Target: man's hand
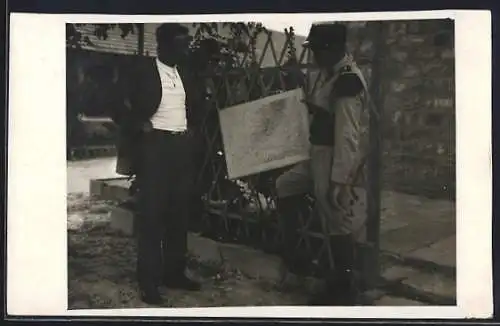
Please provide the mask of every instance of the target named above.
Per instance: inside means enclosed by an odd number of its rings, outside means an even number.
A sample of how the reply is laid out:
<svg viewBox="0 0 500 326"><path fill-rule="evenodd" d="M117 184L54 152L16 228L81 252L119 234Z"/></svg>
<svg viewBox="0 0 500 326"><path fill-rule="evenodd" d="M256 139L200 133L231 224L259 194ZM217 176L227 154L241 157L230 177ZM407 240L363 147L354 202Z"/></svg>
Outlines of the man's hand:
<svg viewBox="0 0 500 326"><path fill-rule="evenodd" d="M349 213L346 208L350 206L350 201L352 200L350 188L348 185L336 183L332 182L330 192L331 190L331 198L333 206L337 209L345 213Z"/></svg>
<svg viewBox="0 0 500 326"><path fill-rule="evenodd" d="M327 111L326 109L322 107L317 105L310 101L306 99L302 99L301 102L305 104L307 104L306 105L310 111L314 112L315 111Z"/></svg>
<svg viewBox="0 0 500 326"><path fill-rule="evenodd" d="M142 132L147 133L152 131L153 130L153 126L151 122L152 121L147 121L143 123L141 127Z"/></svg>
<svg viewBox="0 0 500 326"><path fill-rule="evenodd" d="M307 108L310 113L313 113L321 109L322 108L314 104L308 100L306 99L302 99L301 102L305 104Z"/></svg>

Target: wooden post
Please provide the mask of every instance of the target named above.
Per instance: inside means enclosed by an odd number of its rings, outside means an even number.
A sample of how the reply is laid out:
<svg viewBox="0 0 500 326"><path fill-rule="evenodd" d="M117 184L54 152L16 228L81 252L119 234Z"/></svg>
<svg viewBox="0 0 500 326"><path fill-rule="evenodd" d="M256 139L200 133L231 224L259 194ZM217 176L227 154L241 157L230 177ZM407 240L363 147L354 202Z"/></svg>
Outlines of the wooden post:
<svg viewBox="0 0 500 326"><path fill-rule="evenodd" d="M144 25L142 22L141 24L137 24L138 32L138 55L143 56L144 54L144 34L145 36L144 29Z"/></svg>
<svg viewBox="0 0 500 326"><path fill-rule="evenodd" d="M383 89L383 59L385 55L384 22L371 22L373 32L375 52L372 63L372 74L370 84L370 90L372 101L369 113L369 145L370 155L368 159L367 201L367 240L369 248L364 258L364 265L367 270L366 277L366 283L369 288L376 286L379 280L380 276L379 256L380 252L380 230L381 208L381 191L382 187L381 176L381 158L382 154L381 133L381 115L384 102Z"/></svg>

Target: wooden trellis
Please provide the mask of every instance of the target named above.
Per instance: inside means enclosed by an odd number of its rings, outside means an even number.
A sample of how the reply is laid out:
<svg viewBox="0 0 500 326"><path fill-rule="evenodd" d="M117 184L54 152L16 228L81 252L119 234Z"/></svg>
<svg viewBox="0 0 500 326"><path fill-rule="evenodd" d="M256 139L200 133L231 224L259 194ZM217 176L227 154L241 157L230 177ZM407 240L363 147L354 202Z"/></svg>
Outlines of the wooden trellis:
<svg viewBox="0 0 500 326"><path fill-rule="evenodd" d="M244 53L237 64L230 69L214 70L205 75L206 86L212 96L206 101L206 108L201 130L204 138L205 154L197 180L199 187L203 188L205 212L201 220L206 234L219 240L234 241L251 245L273 252L279 248L282 242L282 230L275 206L274 182L279 172L269 172L245 178L234 182L228 180L218 116L218 110L302 86L307 93L312 91L317 77L309 72L315 68L310 59L310 52L304 48L297 54L294 50L293 35L286 32L286 41L281 49L276 49L271 32L265 32L266 42L259 56L250 52L256 50L251 45L252 39L248 40L251 51ZM325 271L333 266L326 235L319 222L315 219L311 209L314 199L306 195L303 209L300 213L300 239L297 244L297 250L306 252L312 264L307 268L310 273ZM377 249L378 224L380 205L380 185L376 176L378 172L378 153L370 157L369 180L372 184L367 187L369 208L369 240L376 244L371 247ZM378 119L372 116L370 126L370 136L378 134ZM274 62L273 67L263 67L264 58L270 52ZM378 149L379 145L376 140L370 144ZM376 258L369 263L376 269ZM372 251L372 255L378 255L377 251ZM253 59L247 64L249 56Z"/></svg>
<svg viewBox="0 0 500 326"><path fill-rule="evenodd" d="M204 86L212 95L205 100L201 128L203 151L198 159L200 164L197 179L198 194L202 195L205 208L200 222L204 233L218 240L234 241L254 246L269 251L276 251L282 243L282 228L277 214L274 187L279 171L271 171L245 178L235 182L228 180L222 140L218 118L218 111L231 106L265 97L278 92L303 87L307 95L313 91L318 74L311 74L315 67L311 62L311 53L303 48L296 52L293 32L286 32L284 45L278 49L271 33L264 30L263 34L255 34L247 40L247 51L242 53L236 63L229 68L216 65L198 77L205 80ZM368 220L367 228L368 248L363 267L369 271L363 275L377 276L378 268L378 246L380 211L380 114L375 114L370 110L369 128L371 153L368 163L368 180L367 184ZM331 254L328 249L325 233L312 211L314 200L311 195L306 195L300 212L299 225L300 236L296 250L304 252L310 259L311 264L305 268L309 273L325 271L331 268ZM359 66L371 64L371 96L376 108L381 110L383 97L380 85L381 58L384 55L379 47L383 40L382 23L374 23L375 54L373 58L355 58ZM144 55L144 26L139 25L138 50L139 57ZM266 41L260 53L256 53L255 38L263 35ZM269 54L273 62L272 66L264 65L264 60ZM377 278L371 277L370 284Z"/></svg>

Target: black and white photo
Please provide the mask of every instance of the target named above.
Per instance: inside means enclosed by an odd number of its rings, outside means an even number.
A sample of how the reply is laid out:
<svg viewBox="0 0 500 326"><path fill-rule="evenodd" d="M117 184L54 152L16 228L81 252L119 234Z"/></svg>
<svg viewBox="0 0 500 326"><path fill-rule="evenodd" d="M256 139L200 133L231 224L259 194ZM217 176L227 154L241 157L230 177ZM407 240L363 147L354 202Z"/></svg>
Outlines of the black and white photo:
<svg viewBox="0 0 500 326"><path fill-rule="evenodd" d="M65 160L65 170L57 170L65 187L47 183L44 189L65 189L65 196L64 256L64 285L66 310L72 314L137 310L143 308L173 308L167 311L182 314L183 308L277 308L324 309L345 317L352 307L390 309L441 309L454 316L463 301L472 307L492 283L466 291L461 288L479 274L463 272L480 250L465 246L475 226L484 233L489 222L472 221L462 203L473 201L461 182L461 169L468 168L469 184L473 183L472 163L459 163L477 156L465 154L464 145L473 135L461 135L486 120L463 119L484 108L469 108L475 102L466 99L459 68L462 43L458 16L444 15L390 15L363 19L363 15L307 14L281 15L218 15L216 19L191 17L147 20L124 16L93 17L83 15L63 20L64 29L52 35L64 43L64 64L56 72L64 80L50 85L61 92L49 134L64 135L64 148L58 148L57 161ZM489 309L476 307L470 310L481 316ZM63 208L55 200L44 207ZM222 310L207 315L224 316ZM296 316L307 316L306 309Z"/></svg>

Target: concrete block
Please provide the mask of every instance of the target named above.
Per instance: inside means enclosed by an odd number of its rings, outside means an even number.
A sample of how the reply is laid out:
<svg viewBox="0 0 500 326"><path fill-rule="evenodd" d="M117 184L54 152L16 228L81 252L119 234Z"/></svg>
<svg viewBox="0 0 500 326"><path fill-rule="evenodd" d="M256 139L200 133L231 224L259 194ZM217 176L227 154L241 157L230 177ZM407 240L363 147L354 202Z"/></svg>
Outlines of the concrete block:
<svg viewBox="0 0 500 326"><path fill-rule="evenodd" d="M224 261L230 266L239 270L244 274L250 277L257 278L261 278L277 282L281 280L283 274L281 261L279 257L273 256L254 249L239 245L221 243L219 248L220 248Z"/></svg>
<svg viewBox="0 0 500 326"><path fill-rule="evenodd" d="M110 213L111 215L111 229L118 230L125 234L125 235L132 236L135 234L135 220L133 212L130 210L117 206L112 209Z"/></svg>
<svg viewBox="0 0 500 326"><path fill-rule="evenodd" d="M127 178L119 178L115 179L107 180L106 184L109 189L110 196L115 200L126 200L130 199L129 190L131 183Z"/></svg>
<svg viewBox="0 0 500 326"><path fill-rule="evenodd" d="M122 201L127 200L130 198L129 191L128 187L126 187L115 185L112 185L108 186L108 187L111 199L113 200L117 200Z"/></svg>
<svg viewBox="0 0 500 326"><path fill-rule="evenodd" d="M91 180L91 195L93 190L99 198L103 200L121 201L126 200L130 198L128 188L129 190L130 182L125 178L112 178L108 179L103 179Z"/></svg>
<svg viewBox="0 0 500 326"><path fill-rule="evenodd" d="M94 180L90 180L90 185L89 189L90 195L96 197L100 197L102 193L102 189L104 184L103 180L99 179L92 179Z"/></svg>
<svg viewBox="0 0 500 326"><path fill-rule="evenodd" d="M206 261L212 262L216 264L222 264L222 259L221 252L219 247L219 243L211 239L205 238L193 233L188 233L188 251L195 256L201 261Z"/></svg>

